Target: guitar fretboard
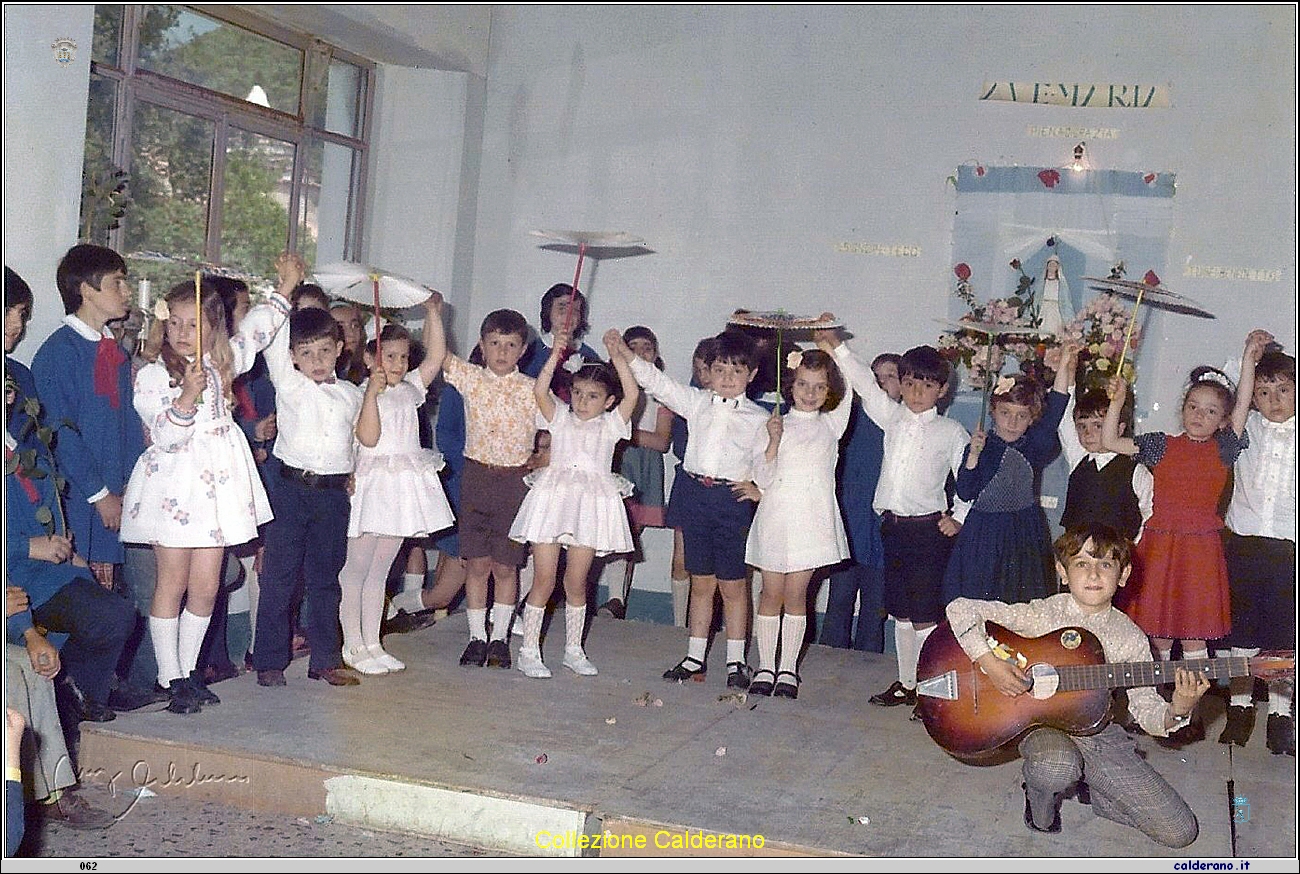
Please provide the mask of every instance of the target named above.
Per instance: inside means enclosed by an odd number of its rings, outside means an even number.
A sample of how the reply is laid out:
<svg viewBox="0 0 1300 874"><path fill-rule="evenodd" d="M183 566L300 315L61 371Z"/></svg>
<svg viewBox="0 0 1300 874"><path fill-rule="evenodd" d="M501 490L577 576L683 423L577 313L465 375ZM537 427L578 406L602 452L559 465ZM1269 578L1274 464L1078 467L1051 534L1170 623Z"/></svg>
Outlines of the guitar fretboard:
<svg viewBox="0 0 1300 874"><path fill-rule="evenodd" d="M1250 659L1242 657L1160 662L1114 663L1091 665L1058 666L1057 670L1060 678L1059 689L1063 691L1149 686L1174 682L1175 672L1180 668L1202 674L1208 679L1215 679L1247 676L1251 674Z"/></svg>

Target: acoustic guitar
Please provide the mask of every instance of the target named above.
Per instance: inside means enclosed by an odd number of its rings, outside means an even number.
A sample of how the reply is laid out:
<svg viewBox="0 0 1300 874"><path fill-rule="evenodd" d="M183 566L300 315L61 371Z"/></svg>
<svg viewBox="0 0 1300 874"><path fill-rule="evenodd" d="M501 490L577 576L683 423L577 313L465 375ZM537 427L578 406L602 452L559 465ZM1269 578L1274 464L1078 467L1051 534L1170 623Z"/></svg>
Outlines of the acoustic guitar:
<svg viewBox="0 0 1300 874"><path fill-rule="evenodd" d="M1253 658L1225 658L1162 662L1107 663L1099 639L1082 627L1065 627L1033 639L1017 635L995 623L985 623L990 645L997 656L1015 661L1033 683L1027 693L1012 697L997 690L979 666L970 661L945 621L932 632L918 656L917 712L931 737L948 752L964 760L991 757L1035 726L1049 726L1077 736L1097 733L1110 721L1111 689L1172 683L1178 667L1194 671L1210 679L1251 676L1269 680L1294 674L1294 652L1267 652Z"/></svg>

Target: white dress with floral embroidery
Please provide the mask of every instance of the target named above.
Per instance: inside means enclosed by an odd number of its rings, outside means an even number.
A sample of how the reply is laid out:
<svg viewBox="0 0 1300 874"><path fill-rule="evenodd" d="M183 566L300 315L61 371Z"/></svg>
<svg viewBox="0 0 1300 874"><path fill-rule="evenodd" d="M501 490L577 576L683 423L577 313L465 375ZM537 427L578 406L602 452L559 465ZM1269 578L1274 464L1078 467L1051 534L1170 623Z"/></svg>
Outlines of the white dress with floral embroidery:
<svg viewBox="0 0 1300 874"><path fill-rule="evenodd" d="M137 462L124 492L120 537L125 542L184 548L216 547L241 544L257 538L257 526L273 519L271 509L245 435L235 421L217 370L204 355L207 382L192 420L172 408L181 393L161 361L144 366L136 377L133 403L146 429L150 444ZM231 341L233 376L247 371L286 319L289 304L275 294L270 303L252 309Z"/></svg>
<svg viewBox="0 0 1300 874"><path fill-rule="evenodd" d="M616 443L631 438L631 426L615 409L588 420L581 420L572 414L568 406L556 401L554 419L548 423L539 415L538 426L551 432L552 440L549 466L528 474L524 479L530 488L510 529L509 538L518 542L553 543L590 547L599 555L628 552L633 549L627 510L623 499L632 494L633 486L629 480L612 472L612 458Z"/></svg>

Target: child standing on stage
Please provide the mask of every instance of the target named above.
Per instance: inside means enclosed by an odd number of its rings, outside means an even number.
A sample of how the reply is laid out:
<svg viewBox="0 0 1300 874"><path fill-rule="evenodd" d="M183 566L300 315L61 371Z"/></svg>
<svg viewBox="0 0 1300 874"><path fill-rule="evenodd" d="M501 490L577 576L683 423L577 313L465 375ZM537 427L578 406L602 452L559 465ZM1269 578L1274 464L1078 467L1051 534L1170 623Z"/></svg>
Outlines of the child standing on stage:
<svg viewBox="0 0 1300 874"><path fill-rule="evenodd" d="M383 327L378 343L371 341L365 348L365 360L372 377L363 385L364 397L356 432L359 444L348 530L348 553L339 580L341 589L340 612L344 663L363 674L380 674L404 669L405 665L381 648L380 631L388 573L405 537L421 537L450 527L455 521L438 476L443 463L437 452L420 448L418 412L446 354L441 315L441 297L435 293L424 303L426 314L424 336L429 345L427 357L412 368L412 340L405 328L394 323Z"/></svg>
<svg viewBox="0 0 1300 874"><path fill-rule="evenodd" d="M633 484L634 492L626 503L632 526L635 551L639 549L639 533L645 527L665 527L664 454L668 451L672 435L673 412L650 397L639 393L641 400L634 415L631 442L624 445L621 451L620 472ZM639 357L663 370L657 338L649 328L634 325L623 332L623 340ZM619 619L624 618L637 555L633 553L623 560L624 569L621 595L615 595L611 587L611 597L600 609Z"/></svg>
<svg viewBox="0 0 1300 874"><path fill-rule="evenodd" d="M464 666L512 667L507 635L516 604L517 576L527 548L509 538L510 528L529 487L522 481L532 452L537 404L534 394L534 379L519 372L517 365L524 351L529 328L522 315L510 309L490 312L481 324L479 345L485 366L473 366L448 351L443 362L446 380L463 395L466 427L460 508L458 518L460 552L466 563L466 602L470 641L459 661ZM491 641L486 630L487 600L490 579L495 581Z"/></svg>
<svg viewBox="0 0 1300 874"><path fill-rule="evenodd" d="M959 502L950 514L945 487L949 476L957 474L969 437L960 423L939 415L935 405L947 388L951 367L935 348L921 345L905 352L899 366L902 403L895 403L878 383L870 367L843 344L834 330L813 333L819 347L832 354L849 384L858 393L869 417L884 431L884 456L873 505L882 518L881 538L884 555L884 607L893 618L899 677L888 689L870 697L869 702L881 706L916 705L916 667L922 644L943 617L940 580L968 505Z"/></svg>
<svg viewBox="0 0 1300 874"><path fill-rule="evenodd" d="M338 621L340 596L338 578L346 559L346 540L350 511L348 483L355 464L354 431L363 396L357 385L335 378L335 366L343 348L342 327L322 308L307 305L291 313L288 333L281 332L263 353L276 394L277 433L273 453L280 462L280 479L270 496L275 517L265 534L266 549L258 606L257 632L253 660L261 687L281 687L286 683L283 671L291 661L291 614L300 573L307 588L306 602L312 615L306 629L311 651L307 677L337 686L357 685L358 677L341 668L341 638Z"/></svg>
<svg viewBox="0 0 1300 874"><path fill-rule="evenodd" d="M1252 657L1264 649L1291 649L1295 640L1296 496L1295 358L1268 344L1273 338L1264 332L1253 332L1247 340L1238 394L1252 397L1254 408L1246 418L1245 435L1248 441L1236 462L1232 500L1225 520L1224 549L1230 587L1232 657ZM1295 756L1295 737L1292 713L1293 685L1286 680L1270 683L1266 743L1271 753ZM1226 725L1219 742L1246 746L1256 721L1249 680L1233 684Z"/></svg>
<svg viewBox="0 0 1300 874"><path fill-rule="evenodd" d="M1109 525L1135 542L1140 538L1141 529L1152 510L1152 478L1149 469L1136 463L1132 457L1106 451L1102 439L1103 424L1110 400L1104 389L1092 388L1076 397L1075 376L1078 359L1078 348L1069 344L1064 348L1059 372L1065 371L1065 384L1069 387L1070 399L1058 430L1058 438L1071 471L1061 523L1066 529L1090 521ZM1131 393L1126 399L1120 415L1119 434L1126 435L1132 433L1133 401Z"/></svg>
<svg viewBox="0 0 1300 874"><path fill-rule="evenodd" d="M662 676L669 681L704 680L706 650L713 620L713 603L716 593L722 594L726 622L728 687L742 689L749 687L750 673L745 658L750 601L746 586L749 573L745 563L745 544L753 511L751 503L733 494L731 484L750 480L767 447L767 411L745 397L745 390L758 372L754 341L737 331L722 332L706 353L711 377L711 390L692 389L673 380L636 355L620 340L619 351L641 386L688 421L690 431L681 472L674 485L674 520L682 526L686 567L691 579L688 654Z"/></svg>
<svg viewBox="0 0 1300 874"><path fill-rule="evenodd" d="M1231 382L1220 370L1203 366L1192 370L1180 413L1184 432L1173 437L1156 431L1129 439L1119 435L1119 420L1128 387L1123 378L1115 377L1111 384L1112 399L1104 425L1105 449L1134 457L1153 471L1153 513L1135 550L1142 570L1141 588L1130 597L1126 611L1150 638L1160 660L1169 661L1174 640L1181 640L1184 660L1208 658L1207 640L1223 638L1231 629L1228 579L1220 533L1224 524L1217 508L1231 469L1238 456L1251 397L1247 392L1235 398ZM1198 719L1167 738L1164 745L1177 747L1204 737L1204 726Z"/></svg>
<svg viewBox="0 0 1300 874"><path fill-rule="evenodd" d="M980 428L972 435L968 453L955 483L958 498L974 502L953 548L944 577L944 601L960 596L1015 603L1045 597L1056 589L1049 529L1039 501L1038 486L1042 471L1060 451L1056 433L1068 401L1066 368L1058 369L1054 387L1045 400L1039 383L1022 375L1000 377L992 391L990 414L994 425L991 435Z"/></svg>
<svg viewBox="0 0 1300 874"><path fill-rule="evenodd" d="M251 310L234 338L227 334L224 306L215 287L202 285L197 307L192 283L176 285L167 296L166 337L159 360L144 367L136 379L134 404L153 441L136 464L124 494L121 536L125 542L152 544L159 572L147 623L158 667L158 684L172 694L167 710L179 714L197 713L204 704L218 704L219 699L207 689L196 667L216 598L225 547L256 539L258 526L271 520L271 509L248 444L234 420L232 387L236 376L250 369L257 354L281 328L290 310L286 295L300 278L303 267L297 256L283 255L277 262L281 294L272 296L270 304Z"/></svg>
<svg viewBox="0 0 1300 874"><path fill-rule="evenodd" d="M595 675L598 671L585 654L581 641L586 617L587 574L594 556L630 551L632 540L623 499L631 492L631 483L610 471L615 444L632 436L630 423L640 393L625 360L618 354L624 341L612 328L603 338L615 364L611 365L589 363L576 372L571 383L571 407L557 403L548 386L560 359L563 344L557 342L534 384L537 406L552 435L549 465L527 476L531 489L511 527L510 538L533 546L534 580L523 610L523 643L519 652L519 669L531 678L551 677L540 655L540 633L544 610L555 585L561 547L567 551L564 589L566 593L564 666L581 675Z"/></svg>
<svg viewBox="0 0 1300 874"><path fill-rule="evenodd" d="M814 570L849 558L848 544L835 492L835 473L840 441L848 421L851 399L845 396L845 385L833 358L822 350L789 353L783 395L792 408L783 417L778 410L768 420L769 443L761 464L756 469L754 482L763 493L747 540L746 562L762 571L762 589L754 623L760 665L749 687L750 694L797 698L800 680L796 669L806 630L807 588ZM778 634L781 648L779 668L776 661Z"/></svg>

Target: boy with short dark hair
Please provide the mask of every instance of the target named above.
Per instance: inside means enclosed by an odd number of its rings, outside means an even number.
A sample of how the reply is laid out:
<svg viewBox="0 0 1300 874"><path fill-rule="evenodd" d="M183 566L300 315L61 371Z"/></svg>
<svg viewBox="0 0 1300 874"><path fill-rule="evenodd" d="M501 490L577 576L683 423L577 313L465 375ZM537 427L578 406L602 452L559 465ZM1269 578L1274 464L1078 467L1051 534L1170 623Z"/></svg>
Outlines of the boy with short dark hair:
<svg viewBox="0 0 1300 874"><path fill-rule="evenodd" d="M870 703L882 706L916 705L916 669L921 647L942 617L941 585L955 538L970 506L959 500L950 513L946 486L949 476L957 475L970 436L958 422L940 415L936 406L946 391L952 368L935 348L923 345L906 351L898 364L902 404L892 400L863 361L844 345L834 330L814 332L819 347L833 355L849 383L861 398L864 411L884 432L883 460L873 505L882 520L881 535L884 564L884 608L893 618L899 678L887 689L869 698Z"/></svg>
<svg viewBox="0 0 1300 874"><path fill-rule="evenodd" d="M311 616L307 631L311 651L308 676L336 686L358 685L358 677L342 668L339 611L341 591L337 578L345 562L350 502L347 483L355 464L355 426L363 401L360 387L335 378L335 366L343 347L342 328L326 309L308 307L291 313L288 332L280 331L263 353L276 394L277 434L273 454L280 462L280 481L269 492L275 517L266 530L265 563L261 577L253 664L261 686L285 686L284 669L291 661L291 610L298 574L304 577ZM306 270L298 256L283 256L277 264L283 290L292 289Z"/></svg>
<svg viewBox="0 0 1300 874"><path fill-rule="evenodd" d="M757 373L758 364L753 340L737 331L725 331L703 352L710 375L710 389L698 389L680 384L637 356L623 343L620 350L640 386L687 421L690 432L681 469L673 487L673 521L682 528L686 569L691 579L688 654L662 676L669 681L704 680L706 650L711 629L715 594L721 592L726 623L728 688L748 689L750 678L745 652L750 601L746 588L749 572L745 562L745 546L755 506L733 493L732 484L748 482L767 447L769 413L744 395Z"/></svg>
<svg viewBox="0 0 1300 874"><path fill-rule="evenodd" d="M985 624L992 621L1023 637L1037 637L1067 626L1083 627L1098 637L1107 662L1151 662L1151 650L1145 634L1111 603L1117 590L1127 582L1131 569L1131 540L1111 527L1094 523L1068 529L1054 544L1057 574L1069 591L1031 602L1014 604L956 598L945 609L955 639L1001 693L1014 696L1026 693L1032 684L1020 666L999 657L990 648ZM1161 845L1174 848L1190 845L1198 835L1197 819L1178 793L1139 755L1132 740L1121 727L1113 723L1095 735L1074 737L1052 727L1034 727L1020 740L1025 792L1025 826L1040 832L1060 831L1059 801L1081 783L1088 787L1087 797L1095 814L1140 830ZM1203 675L1179 667L1176 673L1172 701L1166 703L1151 686L1130 689L1129 709L1145 731L1158 738L1187 723L1209 684Z"/></svg>
<svg viewBox="0 0 1300 874"><path fill-rule="evenodd" d="M448 351L443 364L445 380L464 396L465 440L458 523L460 553L466 564L466 601L470 640L460 659L460 665L511 668L508 630L515 608L518 569L526 556L526 545L509 539L509 529L529 489L523 480L532 451L536 426L537 403L533 393L534 379L520 372L517 365L525 350L529 328L523 316L516 311L504 309L489 313L481 324L479 345L485 365L472 365ZM486 629L489 580L495 580L491 640ZM439 320L432 320L430 328L443 330Z"/></svg>
<svg viewBox="0 0 1300 874"><path fill-rule="evenodd" d="M1255 656L1262 649L1293 649L1295 639L1296 493L1295 359L1273 344L1263 345L1263 338L1253 347L1248 337L1238 392L1251 393L1254 405L1246 420L1247 448L1239 455L1234 471L1232 499L1225 519L1224 550L1229 574L1232 623L1231 656ZM1266 744L1272 754L1295 756L1295 728L1293 720L1294 682L1283 680L1269 684ZM1246 746L1256 719L1248 680L1233 682L1226 726L1218 742Z"/></svg>

